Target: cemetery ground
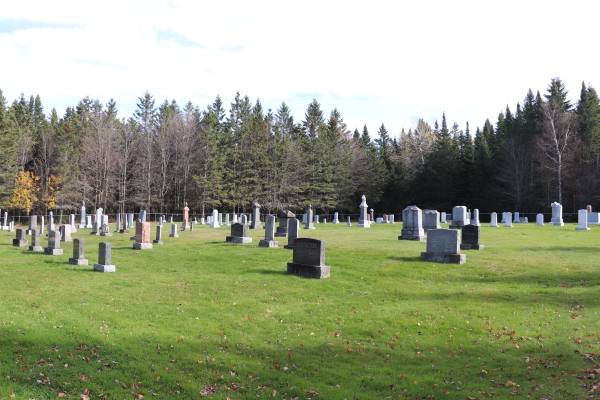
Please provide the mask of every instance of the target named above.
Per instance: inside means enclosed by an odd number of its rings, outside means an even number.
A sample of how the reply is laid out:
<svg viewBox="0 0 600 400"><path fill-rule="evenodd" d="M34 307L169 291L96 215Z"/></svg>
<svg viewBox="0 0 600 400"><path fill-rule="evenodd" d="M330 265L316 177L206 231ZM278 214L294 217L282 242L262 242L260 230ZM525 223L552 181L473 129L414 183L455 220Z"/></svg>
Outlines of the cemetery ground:
<svg viewBox="0 0 600 400"><path fill-rule="evenodd" d="M90 229L80 229L72 236L84 238L89 266L68 265L72 243L61 243L65 254L53 257L11 246L14 233L0 232L0 399L71 399L186 398L206 398L351 399L444 399L524 398L545 399L598 397L596 375L600 356L598 288L600 283L600 227L592 226L590 231L576 231L573 223L563 227L517 224L511 228L481 226L484 251L467 251L466 265L438 264L419 260L426 243L397 240L402 224L389 225L372 225L370 229L319 223L314 231L300 230L300 236L326 240L326 264L331 267L331 277L323 280L306 279L286 274L286 263L292 260L291 250L257 247L265 230L249 230L254 243L241 245L224 243L230 227L215 229L199 225L176 238L162 237L165 243L150 250L133 251L129 233L105 237L89 235ZM115 273L93 273L100 241L112 241Z"/></svg>

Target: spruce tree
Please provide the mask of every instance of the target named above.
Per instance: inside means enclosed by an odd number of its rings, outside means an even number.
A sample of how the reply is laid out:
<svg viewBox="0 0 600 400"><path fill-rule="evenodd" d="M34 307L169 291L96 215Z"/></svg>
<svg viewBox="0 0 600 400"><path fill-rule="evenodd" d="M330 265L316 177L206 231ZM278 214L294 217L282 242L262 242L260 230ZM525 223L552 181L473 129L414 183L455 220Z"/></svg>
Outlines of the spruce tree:
<svg viewBox="0 0 600 400"><path fill-rule="evenodd" d="M568 93L564 84L559 77L551 78L551 82L547 89L547 94L544 95L547 101L554 101L561 112L571 111L572 106L569 100L567 99Z"/></svg>

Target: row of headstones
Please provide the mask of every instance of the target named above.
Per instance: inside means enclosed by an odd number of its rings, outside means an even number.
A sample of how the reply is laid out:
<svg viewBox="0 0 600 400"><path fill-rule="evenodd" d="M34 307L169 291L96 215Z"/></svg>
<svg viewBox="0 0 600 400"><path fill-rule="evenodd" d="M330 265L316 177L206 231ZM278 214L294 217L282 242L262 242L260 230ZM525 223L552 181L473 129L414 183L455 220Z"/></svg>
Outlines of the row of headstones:
<svg viewBox="0 0 600 400"><path fill-rule="evenodd" d="M60 241L71 241L69 240L64 240L65 236L61 235L61 232L54 230L50 230L48 236L48 248L42 248L40 244L40 231L37 229L32 229L32 244L29 248L29 251L44 251L45 254L52 255L63 255L63 250L60 246ZM94 264L94 270L102 272L115 272L116 268L111 262L111 258L112 252L111 243L102 241L99 245L99 250L98 263ZM73 241L73 257L69 258L69 263L75 265L88 265L88 261L84 255L84 240L76 237ZM16 237L13 241L13 246L22 247L27 247L28 243L24 229L16 229ZM69 234L70 239L70 230L66 229ZM68 227L66 224L60 227Z"/></svg>

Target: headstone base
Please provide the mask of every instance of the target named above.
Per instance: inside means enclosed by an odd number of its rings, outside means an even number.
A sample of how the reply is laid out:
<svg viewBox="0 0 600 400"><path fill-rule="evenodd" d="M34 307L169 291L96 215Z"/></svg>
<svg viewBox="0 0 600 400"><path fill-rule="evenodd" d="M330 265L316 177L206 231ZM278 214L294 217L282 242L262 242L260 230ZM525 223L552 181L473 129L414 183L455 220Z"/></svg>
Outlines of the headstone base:
<svg viewBox="0 0 600 400"><path fill-rule="evenodd" d="M274 235L276 237L287 237L287 233L276 232Z"/></svg>
<svg viewBox="0 0 600 400"><path fill-rule="evenodd" d="M426 242L427 240L427 236L423 235L415 235L411 236L405 235L400 235L402 236L398 236L398 240L409 240L422 242Z"/></svg>
<svg viewBox="0 0 600 400"><path fill-rule="evenodd" d="M77 230L73 224L71 227L71 233L77 233Z"/></svg>
<svg viewBox="0 0 600 400"><path fill-rule="evenodd" d="M130 238L131 242L132 241L136 240L136 238L137 237L133 236L131 237Z"/></svg>
<svg viewBox="0 0 600 400"><path fill-rule="evenodd" d="M287 264L287 272L294 275L307 278L321 279L330 277L330 266L318 266L302 264L291 262Z"/></svg>
<svg viewBox="0 0 600 400"><path fill-rule="evenodd" d="M105 273L112 272L116 272L116 268L115 265L108 265L98 264L94 264L94 271L102 272Z"/></svg>
<svg viewBox="0 0 600 400"><path fill-rule="evenodd" d="M564 222L560 221L562 222L553 222L552 225L557 226L564 226Z"/></svg>
<svg viewBox="0 0 600 400"><path fill-rule="evenodd" d="M309 227L305 227L302 229L315 229L315 227L313 226Z"/></svg>
<svg viewBox="0 0 600 400"><path fill-rule="evenodd" d="M88 259L87 259L69 258L69 264L76 265L88 265Z"/></svg>
<svg viewBox="0 0 600 400"><path fill-rule="evenodd" d="M1 225L0 230L9 230L9 226L2 226Z"/></svg>
<svg viewBox="0 0 600 400"><path fill-rule="evenodd" d="M461 229L465 224L460 221L458 221L454 222L454 221L450 224L449 229Z"/></svg>
<svg viewBox="0 0 600 400"><path fill-rule="evenodd" d="M176 238L180 236L176 233L175 234L171 233L170 235L169 233L169 237L172 237Z"/></svg>
<svg viewBox="0 0 600 400"><path fill-rule="evenodd" d="M274 248L278 248L279 246L277 241L271 240L260 240L259 245L259 246L263 247Z"/></svg>
<svg viewBox="0 0 600 400"><path fill-rule="evenodd" d="M26 230L25 233L26 235L31 236L32 234L32 230Z"/></svg>
<svg viewBox="0 0 600 400"><path fill-rule="evenodd" d="M157 244L161 245L165 243L161 240L155 240L157 239L153 240L154 245L155 244Z"/></svg>
<svg viewBox="0 0 600 400"><path fill-rule="evenodd" d="M421 260L436 262L440 263L459 264L464 264L466 261L466 254L453 254L439 253L435 253L421 252Z"/></svg>
<svg viewBox="0 0 600 400"><path fill-rule="evenodd" d="M258 225L254 225L256 226L251 225L250 224L249 229L263 229L263 228L260 224Z"/></svg>
<svg viewBox="0 0 600 400"><path fill-rule="evenodd" d="M50 255L62 255L63 253L63 249L45 248L44 250L45 254Z"/></svg>
<svg viewBox="0 0 600 400"><path fill-rule="evenodd" d="M482 250L484 249L484 245L468 244L460 244L460 249L463 250Z"/></svg>
<svg viewBox="0 0 600 400"><path fill-rule="evenodd" d="M61 242L72 242L72 237L68 236L70 237L62 238L61 236Z"/></svg>
<svg viewBox="0 0 600 400"><path fill-rule="evenodd" d="M13 246L20 247L24 247L28 246L28 242L27 240L13 239Z"/></svg>
<svg viewBox="0 0 600 400"><path fill-rule="evenodd" d="M352 223L347 223L347 226L350 227L352 226Z"/></svg>
<svg viewBox="0 0 600 400"><path fill-rule="evenodd" d="M90 232L91 235L96 235L99 233L97 232Z"/></svg>
<svg viewBox="0 0 600 400"><path fill-rule="evenodd" d="M252 242L252 238L250 237L243 237L231 236L227 236L226 238L226 242L229 243L234 243L238 244L243 243L250 243Z"/></svg>
<svg viewBox="0 0 600 400"><path fill-rule="evenodd" d="M152 249L153 247L152 243L145 243L135 242L133 245L133 249L135 250Z"/></svg>
<svg viewBox="0 0 600 400"><path fill-rule="evenodd" d="M357 227L362 228L370 228L370 223L359 223L357 226Z"/></svg>
<svg viewBox="0 0 600 400"><path fill-rule="evenodd" d="M111 232L102 232L101 231L100 236L113 236L113 233Z"/></svg>
<svg viewBox="0 0 600 400"><path fill-rule="evenodd" d="M576 230L590 230L590 228L577 227L577 228L574 229Z"/></svg>
<svg viewBox="0 0 600 400"><path fill-rule="evenodd" d="M88 227L84 224L79 224L78 227L79 229L83 229Z"/></svg>
<svg viewBox="0 0 600 400"><path fill-rule="evenodd" d="M41 246L29 246L29 251L43 251L43 247Z"/></svg>

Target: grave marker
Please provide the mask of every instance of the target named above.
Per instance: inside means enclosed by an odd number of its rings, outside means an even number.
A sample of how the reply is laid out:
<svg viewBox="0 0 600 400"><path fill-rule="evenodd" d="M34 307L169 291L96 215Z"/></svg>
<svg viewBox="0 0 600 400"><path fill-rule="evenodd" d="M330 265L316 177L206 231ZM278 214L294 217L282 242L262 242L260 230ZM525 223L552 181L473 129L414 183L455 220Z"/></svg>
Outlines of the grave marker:
<svg viewBox="0 0 600 400"><path fill-rule="evenodd" d="M98 263L94 263L94 270L100 272L106 273L111 272L117 271L115 265L112 265L112 247L110 242L100 242L99 244Z"/></svg>
<svg viewBox="0 0 600 400"><path fill-rule="evenodd" d="M260 206L258 203L254 203L253 208L253 216L252 221L250 227L250 229L260 229L262 228L260 218Z"/></svg>
<svg viewBox="0 0 600 400"><path fill-rule="evenodd" d="M44 249L45 254L52 255L62 255L64 251L60 247L61 236L59 232L55 230L50 230L48 234L48 247Z"/></svg>
<svg viewBox="0 0 600 400"><path fill-rule="evenodd" d="M69 259L69 264L76 265L88 265L88 260L84 256L84 239L78 238L73 239L73 257Z"/></svg>
<svg viewBox="0 0 600 400"><path fill-rule="evenodd" d="M246 224L237 223L232 225L231 226L230 236L226 236L226 242L239 244L242 243L251 243L253 239L247 236L249 226Z"/></svg>
<svg viewBox="0 0 600 400"><path fill-rule="evenodd" d="M38 229L33 229L32 232L32 244L33 245L29 246L29 251L43 251L43 249L41 245L40 244L40 233Z"/></svg>
<svg viewBox="0 0 600 400"><path fill-rule="evenodd" d="M295 239L299 237L300 222L298 219L294 218L290 218L288 222L288 241L287 245L284 246L285 249L293 249L293 247Z"/></svg>
<svg viewBox="0 0 600 400"><path fill-rule="evenodd" d="M276 230L275 235L277 237L286 237L288 232L288 223L290 219L295 218L295 214L288 210L280 210L277 214L278 219L279 217L279 225Z"/></svg>
<svg viewBox="0 0 600 400"><path fill-rule="evenodd" d="M162 225L158 225L156 228L156 237L153 241L153 243L158 244L164 244L164 242L162 240Z"/></svg>
<svg viewBox="0 0 600 400"><path fill-rule="evenodd" d="M423 242L427 240L423 229L422 222L422 211L417 206L413 205L405 208L402 213L403 217L403 227L401 232L401 236L398 237L398 240L408 240L419 241Z"/></svg>
<svg viewBox="0 0 600 400"><path fill-rule="evenodd" d="M460 245L460 250L483 250L485 246L480 244L480 231L481 227L477 225L471 224L473 225L467 225L462 227L462 241Z"/></svg>
<svg viewBox="0 0 600 400"><path fill-rule="evenodd" d="M306 238L296 238L294 242L293 253L293 261L287 264L287 272L291 274L307 278L317 278L315 279L328 278L330 275L330 267L324 264L325 258L325 240Z"/></svg>
<svg viewBox="0 0 600 400"><path fill-rule="evenodd" d="M360 228L370 228L370 224L369 219L367 212L368 204L367 206L365 194L361 196L362 201L359 207L360 212L359 215L359 221L357 226Z"/></svg>
<svg viewBox="0 0 600 400"><path fill-rule="evenodd" d="M588 213L587 209L582 209L578 210L578 225L575 230L590 230L590 227L589 229L587 223L588 217Z"/></svg>
<svg viewBox="0 0 600 400"><path fill-rule="evenodd" d="M176 223L172 223L171 226L171 234L170 232L169 237L171 237L175 238L179 237L178 232L178 228Z"/></svg>
<svg viewBox="0 0 600 400"><path fill-rule="evenodd" d="M153 247L150 241L150 231L151 227L149 222L136 222L136 230L135 241L133 245L133 249L135 250L152 249Z"/></svg>
<svg viewBox="0 0 600 400"><path fill-rule="evenodd" d="M443 263L462 264L466 262L466 255L460 254L459 243L459 231L455 229L438 229L429 231L427 238L427 251L421 253L421 260Z"/></svg>
<svg viewBox="0 0 600 400"><path fill-rule="evenodd" d="M306 224L304 229L315 229L313 223L313 214L312 205L309 205L306 215Z"/></svg>

